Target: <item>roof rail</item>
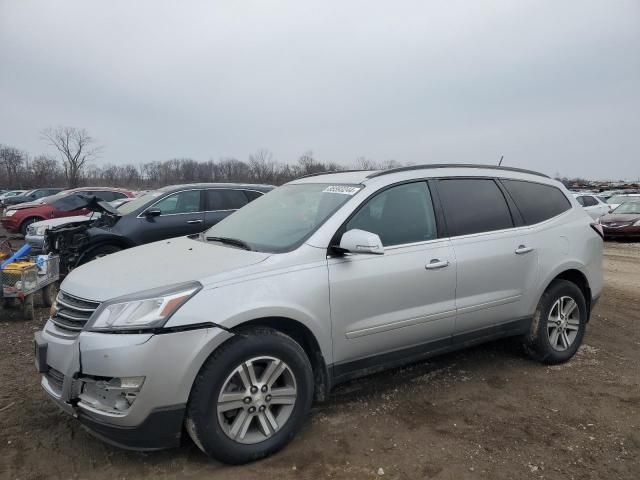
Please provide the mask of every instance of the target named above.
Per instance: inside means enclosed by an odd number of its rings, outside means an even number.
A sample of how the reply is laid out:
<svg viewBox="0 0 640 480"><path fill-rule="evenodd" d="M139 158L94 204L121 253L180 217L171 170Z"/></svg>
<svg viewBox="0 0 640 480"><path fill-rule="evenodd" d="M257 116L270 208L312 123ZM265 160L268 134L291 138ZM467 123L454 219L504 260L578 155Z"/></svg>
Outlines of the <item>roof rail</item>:
<svg viewBox="0 0 640 480"><path fill-rule="evenodd" d="M547 178L551 178L549 176L542 173L530 170L513 167L498 166L494 165L470 164L425 164L423 165L417 165L401 167L378 171L376 171L367 176L367 178L373 178L384 175L394 173L415 170L426 169L449 168L468 168L487 169L507 171L517 172L530 174Z"/></svg>
<svg viewBox="0 0 640 480"><path fill-rule="evenodd" d="M357 172L368 171L364 169L348 169L346 170L333 170L314 173L304 175L296 178L296 179L307 178L317 176L332 174L339 173L344 173Z"/></svg>

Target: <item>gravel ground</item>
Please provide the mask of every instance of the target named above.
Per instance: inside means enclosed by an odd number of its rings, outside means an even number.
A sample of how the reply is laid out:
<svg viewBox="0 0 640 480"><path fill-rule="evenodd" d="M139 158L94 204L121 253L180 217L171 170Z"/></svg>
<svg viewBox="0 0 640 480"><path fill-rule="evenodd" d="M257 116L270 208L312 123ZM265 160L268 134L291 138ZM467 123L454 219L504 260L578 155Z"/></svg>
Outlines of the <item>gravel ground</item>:
<svg viewBox="0 0 640 480"><path fill-rule="evenodd" d="M46 309L38 310L39 318L33 322L21 320L14 312L0 311L0 479L78 479L173 478L242 479L289 478L400 479L522 478L595 479L640 479L640 244L607 242L605 260L606 288L587 330L584 344L572 362L558 366L544 366L527 360L513 340L500 341L348 383L338 388L325 403L316 405L303 431L280 453L259 463L233 468L208 460L189 440L179 449L149 453L128 452L108 446L86 433L75 420L58 411L40 389L32 358L32 335L45 324Z"/></svg>

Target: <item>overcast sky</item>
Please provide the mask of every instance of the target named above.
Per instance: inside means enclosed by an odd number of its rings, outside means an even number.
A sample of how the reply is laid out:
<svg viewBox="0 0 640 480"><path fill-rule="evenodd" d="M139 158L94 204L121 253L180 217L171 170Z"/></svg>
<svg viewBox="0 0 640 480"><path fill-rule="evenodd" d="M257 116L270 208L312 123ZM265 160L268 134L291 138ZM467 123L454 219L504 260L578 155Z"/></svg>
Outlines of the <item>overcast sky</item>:
<svg viewBox="0 0 640 480"><path fill-rule="evenodd" d="M290 162L309 149L321 160L349 164L357 157L418 163L496 163L503 154L508 165L573 176L638 179L640 175L640 0L510 1L262 1L48 1L0 0L0 141L36 154L49 151L38 135L44 127L62 125L84 127L105 146L100 163L123 163L190 157L200 160L232 156L243 160L259 148L268 148L279 161Z"/></svg>

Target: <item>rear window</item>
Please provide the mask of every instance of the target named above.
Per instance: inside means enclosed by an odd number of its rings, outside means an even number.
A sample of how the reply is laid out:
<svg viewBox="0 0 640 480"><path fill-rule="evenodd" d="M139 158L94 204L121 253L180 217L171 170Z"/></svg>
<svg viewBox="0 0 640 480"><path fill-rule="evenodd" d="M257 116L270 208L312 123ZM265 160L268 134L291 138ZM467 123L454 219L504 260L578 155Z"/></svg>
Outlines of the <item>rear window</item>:
<svg viewBox="0 0 640 480"><path fill-rule="evenodd" d="M522 215L526 225L532 225L552 218L570 209L572 204L561 191L556 187L532 182L515 180L501 180L503 184L515 202L517 207Z"/></svg>
<svg viewBox="0 0 640 480"><path fill-rule="evenodd" d="M207 211L230 210L236 210L247 204L249 200L241 190L221 189L211 189L207 191Z"/></svg>
<svg viewBox="0 0 640 480"><path fill-rule="evenodd" d="M445 216L446 225L450 236L455 236L499 230L513 227L513 222L509 208L502 192L493 179L445 179L438 182L438 190Z"/></svg>

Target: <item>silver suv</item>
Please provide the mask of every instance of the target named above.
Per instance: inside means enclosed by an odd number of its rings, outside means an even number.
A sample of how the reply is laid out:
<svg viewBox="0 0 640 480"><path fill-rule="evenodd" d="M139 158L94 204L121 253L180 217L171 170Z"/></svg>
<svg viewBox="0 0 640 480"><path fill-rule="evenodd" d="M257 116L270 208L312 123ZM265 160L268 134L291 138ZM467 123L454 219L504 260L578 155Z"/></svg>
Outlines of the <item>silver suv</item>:
<svg viewBox="0 0 640 480"><path fill-rule="evenodd" d="M202 234L158 242L111 255L78 268L65 278L49 321L35 339L37 365L46 394L100 438L119 446L136 449L157 449L179 445L184 427L204 453L228 463L244 463L269 455L287 444L304 422L313 400L323 400L334 385L352 378L501 337L518 337L532 357L548 364L570 360L582 342L591 311L602 290L602 233L563 185L535 171L468 165L428 165L374 172L360 171L323 174L299 179L266 194Z"/></svg>

